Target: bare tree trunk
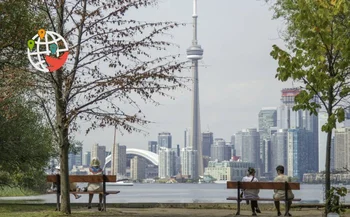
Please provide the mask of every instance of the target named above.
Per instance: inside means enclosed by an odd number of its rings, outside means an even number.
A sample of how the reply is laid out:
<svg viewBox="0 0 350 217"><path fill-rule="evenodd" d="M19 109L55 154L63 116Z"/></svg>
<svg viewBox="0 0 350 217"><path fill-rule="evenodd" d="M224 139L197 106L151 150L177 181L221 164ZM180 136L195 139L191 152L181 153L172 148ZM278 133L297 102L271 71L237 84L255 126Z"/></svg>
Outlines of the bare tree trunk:
<svg viewBox="0 0 350 217"><path fill-rule="evenodd" d="M326 189L325 195L326 193L326 200L330 199L329 198L330 188L330 165L331 147L331 143L332 131L331 131L327 133L327 137L326 154L326 165L325 184ZM326 204L325 209L326 216L328 214L330 206L330 201L329 200Z"/></svg>
<svg viewBox="0 0 350 217"><path fill-rule="evenodd" d="M56 107L56 112L57 124L59 135L59 143L61 166L61 180L60 178L61 186L61 205L60 209L62 213L71 214L70 200L69 189L70 191L69 180L68 155L69 149L69 127L67 113L67 102L64 96L63 77L64 70L60 69L55 72L54 78ZM64 36L64 20L63 22L64 12L65 0L60 0L57 6L57 31L60 35Z"/></svg>
<svg viewBox="0 0 350 217"><path fill-rule="evenodd" d="M60 153L61 167L61 198L62 198L61 202L61 206L60 208L61 212L65 213L66 214L71 214L69 188L70 190L69 183L69 177L68 158L69 146L68 133L68 129L65 127L62 128L64 129L60 129L60 136L61 140L60 149L61 155Z"/></svg>

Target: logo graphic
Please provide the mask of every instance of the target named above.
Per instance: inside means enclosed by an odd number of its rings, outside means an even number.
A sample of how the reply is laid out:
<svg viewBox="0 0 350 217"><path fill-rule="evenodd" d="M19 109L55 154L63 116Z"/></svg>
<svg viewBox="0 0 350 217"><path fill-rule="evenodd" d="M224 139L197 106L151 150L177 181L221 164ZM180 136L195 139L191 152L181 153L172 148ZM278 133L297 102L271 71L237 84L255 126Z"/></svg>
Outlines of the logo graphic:
<svg viewBox="0 0 350 217"><path fill-rule="evenodd" d="M51 72L55 71L59 69L63 66L67 59L69 52L67 43L64 38L60 35L54 32L50 31L45 31L44 29L40 29L36 35L31 39L27 41L28 51L27 49L28 58L33 67L38 70L42 72Z"/></svg>

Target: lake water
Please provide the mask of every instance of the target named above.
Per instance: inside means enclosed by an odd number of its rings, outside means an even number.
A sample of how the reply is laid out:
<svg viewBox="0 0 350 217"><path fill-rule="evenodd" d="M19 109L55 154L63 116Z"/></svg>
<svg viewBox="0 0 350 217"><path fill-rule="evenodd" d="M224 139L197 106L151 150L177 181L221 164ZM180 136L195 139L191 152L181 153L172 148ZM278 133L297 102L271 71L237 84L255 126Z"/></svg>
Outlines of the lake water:
<svg viewBox="0 0 350 217"><path fill-rule="evenodd" d="M229 196L237 196L237 190L226 189L226 184L189 184L179 183L177 184L134 184L134 186L107 186L107 190L120 190L121 193L114 195L108 195L107 203L112 203L201 203L199 202L208 203L225 203L230 202L225 199ZM321 185L301 184L301 190L293 192L296 198L301 198L303 203L316 203L316 201L323 202L323 186ZM47 194L36 196L22 197L0 198L1 200L8 199L12 200L21 199L31 200L40 199L47 203L56 203L56 196L53 194ZM73 196L70 197L73 203L86 203L88 199L88 195L83 195L80 199L75 200ZM262 197L272 197L273 191L271 190L261 190L259 196ZM350 195L347 195L344 202L350 203ZM96 194L94 197L94 202L99 200ZM350 186L346 186L345 187L350 188Z"/></svg>

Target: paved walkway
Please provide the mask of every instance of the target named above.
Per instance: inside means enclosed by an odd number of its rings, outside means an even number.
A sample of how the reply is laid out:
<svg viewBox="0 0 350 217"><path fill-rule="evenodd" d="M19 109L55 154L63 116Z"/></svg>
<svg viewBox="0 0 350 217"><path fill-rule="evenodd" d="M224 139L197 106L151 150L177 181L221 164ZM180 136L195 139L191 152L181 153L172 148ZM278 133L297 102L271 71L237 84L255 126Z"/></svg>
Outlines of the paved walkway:
<svg viewBox="0 0 350 217"><path fill-rule="evenodd" d="M234 217L234 211L225 209L192 209L170 208L146 208L142 209L138 208L107 208L107 212L100 212L100 216L111 216L112 213L114 217L115 216L119 216L152 217L208 217ZM294 217L299 216L318 217L322 217L322 210L312 209L304 209L302 210L293 210L291 213ZM257 216L261 216L268 217L277 216L276 211L261 211L263 212ZM251 212L246 210L242 210L240 216L251 216ZM91 216L95 216L98 212L96 207L93 207L90 211ZM77 210L72 210L73 213L78 211L86 213L85 217L89 217L89 214L85 212L85 208L80 208ZM349 214L344 216L350 216Z"/></svg>

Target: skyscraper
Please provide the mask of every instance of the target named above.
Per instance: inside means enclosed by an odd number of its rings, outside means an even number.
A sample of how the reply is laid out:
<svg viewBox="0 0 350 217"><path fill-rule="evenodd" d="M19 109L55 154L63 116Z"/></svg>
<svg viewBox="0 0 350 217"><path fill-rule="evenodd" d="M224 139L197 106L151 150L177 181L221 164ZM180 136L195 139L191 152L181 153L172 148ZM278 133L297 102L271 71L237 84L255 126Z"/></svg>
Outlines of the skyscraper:
<svg viewBox="0 0 350 217"><path fill-rule="evenodd" d="M191 142L192 142L191 137L191 131L188 127L184 132L184 146L182 147L192 147Z"/></svg>
<svg viewBox="0 0 350 217"><path fill-rule="evenodd" d="M205 132L203 133L202 134L202 142L203 152L203 156L211 156L211 147L214 141L213 138L213 133L211 132Z"/></svg>
<svg viewBox="0 0 350 217"><path fill-rule="evenodd" d="M91 157L91 153L92 152L88 151L84 153L83 164L85 166L89 166L90 165Z"/></svg>
<svg viewBox="0 0 350 217"><path fill-rule="evenodd" d="M286 173L288 170L287 158L288 146L287 147L288 140L287 138L288 134L288 130L286 129L279 129L278 131L272 134L271 139L271 168L269 168L269 171L272 172L272 176L276 176L277 174L275 168L279 165L284 165Z"/></svg>
<svg viewBox="0 0 350 217"><path fill-rule="evenodd" d="M144 179L145 177L146 163L145 165L144 159L137 156L135 156L135 157L131 159L130 164L130 175L132 180L137 180Z"/></svg>
<svg viewBox="0 0 350 217"><path fill-rule="evenodd" d="M157 153L157 141L148 141L148 151L155 153Z"/></svg>
<svg viewBox="0 0 350 217"><path fill-rule="evenodd" d="M105 163L105 161L106 153L105 155L106 150L106 146L99 146L98 144L94 144L92 148L91 155L92 160L95 157L99 159L101 167L103 167ZM90 162L89 163L90 165Z"/></svg>
<svg viewBox="0 0 350 217"><path fill-rule="evenodd" d="M124 145L119 145L118 143L119 148L118 149L118 174L123 175L127 174L126 173L127 156L126 151L126 146Z"/></svg>
<svg viewBox="0 0 350 217"><path fill-rule="evenodd" d="M176 175L176 151L172 149L163 147L160 147L159 150L159 156L158 154L159 160L159 165L158 169L159 171L158 173L160 178L169 178L175 175Z"/></svg>
<svg viewBox="0 0 350 217"><path fill-rule="evenodd" d="M241 158L243 162L250 162L255 163L255 164L257 168L259 164L260 166L260 138L256 128L252 128L248 129L243 129L242 132L242 156Z"/></svg>
<svg viewBox="0 0 350 217"><path fill-rule="evenodd" d="M82 152L83 148L82 146L84 145L80 144L76 144L75 147L76 152L75 155L75 163L74 165L78 166L82 166L83 164L82 159L83 161L83 154Z"/></svg>
<svg viewBox="0 0 350 217"><path fill-rule="evenodd" d="M198 163L197 167L199 176L203 176L204 171L203 170L203 156L202 152L201 133L200 119L199 98L199 92L198 69L198 60L202 59L203 54L203 50L197 41L197 0L193 0L193 16L192 14L193 22L193 35L192 44L187 50L187 58L192 61L193 82L193 86L192 90L193 90L192 113L192 134L191 132L192 140L192 149L197 150L198 154Z"/></svg>
<svg viewBox="0 0 350 217"><path fill-rule="evenodd" d="M277 108L275 107L265 107L260 110L258 117L260 118L258 119L259 125L260 145L260 157L262 160L261 174L269 172L268 171L268 166L267 166L270 152L268 151L268 147L265 147L265 144L270 144L265 140L270 140L270 128L273 127L277 126Z"/></svg>
<svg viewBox="0 0 350 217"><path fill-rule="evenodd" d="M197 171L197 161L198 163L197 156L197 151L192 149L191 147L186 147L181 150L181 169L182 175L192 177L190 178L196 177L198 176Z"/></svg>
<svg viewBox="0 0 350 217"><path fill-rule="evenodd" d="M308 146L312 141L312 132L305 129L288 129L288 149L287 153L288 153L287 161L288 167L287 174L288 176L297 177L301 181L304 173L313 172L319 172L313 170L313 165L312 163L313 159L310 155L310 149Z"/></svg>
<svg viewBox="0 0 350 217"><path fill-rule="evenodd" d="M213 161L217 160L219 162L227 160L225 161L227 161L231 159L231 146L227 145L226 144L225 140L221 138L217 138L214 140L214 144L211 147L211 160Z"/></svg>
<svg viewBox="0 0 350 217"><path fill-rule="evenodd" d="M308 159L309 159L307 167L309 172L318 172L319 168L319 152L318 135L319 131L318 126L318 117L312 114L312 116L309 111L297 110L299 111L294 111L293 108L295 104L295 97L302 91L298 88L286 88L282 89L281 104L278 109L277 120L277 125L279 129L304 129L311 133L309 138L309 143L305 144L308 150ZM316 104L318 100L315 96L315 98L310 100L312 102L316 102ZM298 153L302 152L295 152Z"/></svg>
<svg viewBox="0 0 350 217"><path fill-rule="evenodd" d="M172 148L172 138L171 133L167 132L162 132L158 134L158 151L159 149L159 148L163 147L168 148Z"/></svg>

